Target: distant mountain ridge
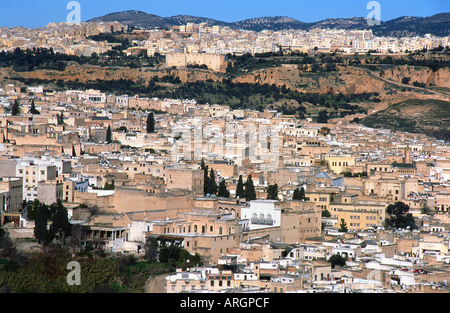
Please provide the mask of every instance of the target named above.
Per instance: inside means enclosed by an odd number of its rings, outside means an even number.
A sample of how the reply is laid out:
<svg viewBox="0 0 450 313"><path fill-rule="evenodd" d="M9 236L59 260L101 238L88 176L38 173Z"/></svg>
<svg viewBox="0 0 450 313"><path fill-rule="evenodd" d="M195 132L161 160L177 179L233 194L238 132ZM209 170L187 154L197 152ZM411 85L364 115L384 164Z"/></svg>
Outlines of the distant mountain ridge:
<svg viewBox="0 0 450 313"><path fill-rule="evenodd" d="M401 17L383 22L379 25L369 26L366 19L362 17L342 18L333 18L311 23L303 22L286 16L264 17L254 18L233 22L226 22L209 18L186 15L178 15L170 17L161 17L156 15L134 10L118 12L108 14L88 20L88 22L106 22L117 21L131 26L147 28L168 28L178 25L183 25L190 22L195 23L205 23L209 26L218 25L238 29L258 31L265 30L272 30L276 31L280 30L291 29L310 30L316 28L345 29L372 29L375 35L380 36L391 36L395 37L408 36L422 36L426 34L432 34L438 36L450 36L450 13L441 13L426 17Z"/></svg>

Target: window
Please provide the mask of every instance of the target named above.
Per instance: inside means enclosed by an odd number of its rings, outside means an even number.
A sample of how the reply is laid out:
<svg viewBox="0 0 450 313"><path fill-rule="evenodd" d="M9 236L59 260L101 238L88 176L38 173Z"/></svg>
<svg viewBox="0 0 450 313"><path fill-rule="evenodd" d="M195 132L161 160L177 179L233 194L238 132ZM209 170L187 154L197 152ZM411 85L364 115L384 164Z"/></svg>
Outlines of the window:
<svg viewBox="0 0 450 313"><path fill-rule="evenodd" d="M261 224L264 225L265 223L265 218L263 214L260 214L259 217L258 221L260 225Z"/></svg>

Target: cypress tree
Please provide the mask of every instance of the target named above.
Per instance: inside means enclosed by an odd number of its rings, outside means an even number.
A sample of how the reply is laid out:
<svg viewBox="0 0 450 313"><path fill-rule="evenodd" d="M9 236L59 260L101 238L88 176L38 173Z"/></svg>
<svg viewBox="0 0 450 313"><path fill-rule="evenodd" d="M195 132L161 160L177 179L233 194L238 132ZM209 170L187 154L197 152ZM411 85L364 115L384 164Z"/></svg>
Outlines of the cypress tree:
<svg viewBox="0 0 450 313"><path fill-rule="evenodd" d="M209 194L214 195L217 193L218 187L216 182L216 178L215 173L213 169L211 169L208 183L208 190L207 190Z"/></svg>
<svg viewBox="0 0 450 313"><path fill-rule="evenodd" d="M229 198L230 194L230 193L227 189L225 179L222 179L219 185L218 192L218 196L221 197Z"/></svg>
<svg viewBox="0 0 450 313"><path fill-rule="evenodd" d="M305 190L302 186L299 191L299 200L305 200L306 198L305 194Z"/></svg>
<svg viewBox="0 0 450 313"><path fill-rule="evenodd" d="M278 200L278 185L276 184L272 185L269 185L267 189L267 199L272 200Z"/></svg>
<svg viewBox="0 0 450 313"><path fill-rule="evenodd" d="M245 193L243 179L242 175L239 175L239 177L236 188L236 197L243 198L245 197Z"/></svg>
<svg viewBox="0 0 450 313"><path fill-rule="evenodd" d="M32 100L30 110L29 112L32 114L40 114L40 112L36 109L35 105L34 100Z"/></svg>
<svg viewBox="0 0 450 313"><path fill-rule="evenodd" d="M291 199L296 200L304 200L305 198L305 191L303 187L299 188L301 189L296 188L294 191L293 198Z"/></svg>
<svg viewBox="0 0 450 313"><path fill-rule="evenodd" d="M203 191L204 189L204 194L205 196L208 192L209 180L208 172L209 173L208 167L205 163L203 159L202 159L200 164L201 168L204 172L204 186Z"/></svg>
<svg viewBox="0 0 450 313"><path fill-rule="evenodd" d="M112 132L111 127L109 124L107 129L106 136L106 141L107 143L111 143L112 141Z"/></svg>
<svg viewBox="0 0 450 313"><path fill-rule="evenodd" d="M298 188L296 188L293 193L292 200L299 200L299 192Z"/></svg>
<svg viewBox="0 0 450 313"><path fill-rule="evenodd" d="M147 133L154 133L155 129L155 122L153 112L150 112L147 117L146 125L146 129Z"/></svg>
<svg viewBox="0 0 450 313"><path fill-rule="evenodd" d="M11 114L14 116L16 116L20 114L21 112L19 103L17 99L15 99L13 104L11 108Z"/></svg>
<svg viewBox="0 0 450 313"><path fill-rule="evenodd" d="M57 125L64 125L64 116L62 112L58 115L57 116Z"/></svg>
<svg viewBox="0 0 450 313"><path fill-rule="evenodd" d="M256 194L253 182L251 175L249 175L245 184L245 195L246 201L256 200Z"/></svg>

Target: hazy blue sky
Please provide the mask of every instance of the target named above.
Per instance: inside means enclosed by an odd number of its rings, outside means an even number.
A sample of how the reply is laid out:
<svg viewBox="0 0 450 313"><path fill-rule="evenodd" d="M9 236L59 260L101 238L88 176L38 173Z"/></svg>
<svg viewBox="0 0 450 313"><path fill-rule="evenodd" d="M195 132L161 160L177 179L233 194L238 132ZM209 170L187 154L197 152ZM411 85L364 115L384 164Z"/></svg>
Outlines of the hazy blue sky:
<svg viewBox="0 0 450 313"><path fill-rule="evenodd" d="M78 0L81 8L81 21L109 13L127 10L138 10L164 17L180 14L185 14L213 18L229 22L255 17L270 16L288 16L306 22L312 22L334 17L366 17L370 11L366 8L370 0L246 0L157 0ZM16 26L33 27L43 27L50 22L65 22L69 11L66 7L70 0L0 0L0 26L12 27ZM381 7L381 20L387 20L402 16L429 16L437 13L450 12L450 0L379 0Z"/></svg>

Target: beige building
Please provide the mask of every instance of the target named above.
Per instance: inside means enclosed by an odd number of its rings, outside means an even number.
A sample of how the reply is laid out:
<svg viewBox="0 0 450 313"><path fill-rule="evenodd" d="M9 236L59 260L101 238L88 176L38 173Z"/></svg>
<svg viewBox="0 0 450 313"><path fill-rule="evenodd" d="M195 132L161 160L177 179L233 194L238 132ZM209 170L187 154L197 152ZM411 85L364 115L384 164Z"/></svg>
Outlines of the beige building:
<svg viewBox="0 0 450 313"><path fill-rule="evenodd" d="M330 203L330 209L331 217L338 219L338 228L343 218L349 230L365 230L371 228L375 228L382 225L385 219L385 210L388 204L386 203L363 201L359 201L355 200L355 201L336 203Z"/></svg>
<svg viewBox="0 0 450 313"><path fill-rule="evenodd" d="M405 199L407 194L406 195L405 181L403 180L385 177L377 176L371 176L367 178L362 179L363 184L363 188L364 194L371 195L376 195L379 197L385 197L389 201L401 201Z"/></svg>
<svg viewBox="0 0 450 313"><path fill-rule="evenodd" d="M177 217L178 213L183 212L187 212L191 210L193 205L193 194L191 191L184 189L175 189L159 192L150 192L146 190L144 185L141 189L131 186L116 186L113 197L114 211L118 213L139 212L147 212L149 220L159 218L163 219L167 217L172 218ZM76 193L80 195L84 193Z"/></svg>
<svg viewBox="0 0 450 313"><path fill-rule="evenodd" d="M13 222L17 227L19 224L22 207L22 195L23 189L22 182L22 178L18 177L0 177L0 218L0 226L4 223L9 220Z"/></svg>
<svg viewBox="0 0 450 313"><path fill-rule="evenodd" d="M227 253L228 249L233 249L237 248L242 239L242 228L237 219L232 219L220 214L213 213L208 210L198 210L194 212L181 213L174 219L170 219L162 220L152 226L152 229L145 235L155 237L159 240L172 241L179 241L186 250L193 255L197 253L203 257L209 264L217 264L219 258Z"/></svg>
<svg viewBox="0 0 450 313"><path fill-rule="evenodd" d="M331 155L325 157L325 162L328 168L333 172L337 174L343 173L348 171L351 166L355 165L355 157L351 156L331 156Z"/></svg>
<svg viewBox="0 0 450 313"><path fill-rule="evenodd" d="M204 171L200 169L181 168L173 167L171 168L166 168L166 173L165 180L167 189L187 189L192 191L195 195L202 196L204 193Z"/></svg>
<svg viewBox="0 0 450 313"><path fill-rule="evenodd" d="M166 65L170 67L174 66L177 67L185 67L191 65L206 65L210 69L217 71L225 71L226 67L225 59L223 55L216 54L198 53L166 53Z"/></svg>

